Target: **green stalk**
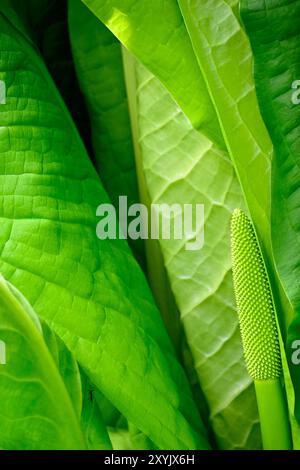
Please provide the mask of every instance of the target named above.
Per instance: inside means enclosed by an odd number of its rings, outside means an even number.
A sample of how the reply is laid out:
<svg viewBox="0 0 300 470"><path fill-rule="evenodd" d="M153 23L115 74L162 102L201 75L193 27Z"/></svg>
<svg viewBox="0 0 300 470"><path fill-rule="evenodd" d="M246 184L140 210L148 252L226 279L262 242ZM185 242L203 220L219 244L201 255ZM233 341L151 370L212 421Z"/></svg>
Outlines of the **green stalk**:
<svg viewBox="0 0 300 470"><path fill-rule="evenodd" d="M265 380L254 380L257 399L258 409L260 418L263 443L264 450L288 450L292 448L290 428L289 424L287 404L280 378Z"/></svg>
<svg viewBox="0 0 300 470"><path fill-rule="evenodd" d="M246 364L250 375L254 380L261 426L263 446L264 450L288 450L292 448L292 443L288 410L285 392L281 383L282 373L282 365L278 329L271 287L262 255L257 240L253 226L247 216L240 210L235 210L232 219L232 242L233 278Z"/></svg>

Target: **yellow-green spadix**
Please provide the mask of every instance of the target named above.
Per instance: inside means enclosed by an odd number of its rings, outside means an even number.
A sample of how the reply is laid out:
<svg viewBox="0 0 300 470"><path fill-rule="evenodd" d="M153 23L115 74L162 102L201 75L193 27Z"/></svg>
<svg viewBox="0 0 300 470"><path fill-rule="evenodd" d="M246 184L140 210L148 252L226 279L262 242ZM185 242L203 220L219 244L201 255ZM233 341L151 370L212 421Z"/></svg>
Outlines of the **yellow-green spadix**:
<svg viewBox="0 0 300 470"><path fill-rule="evenodd" d="M252 224L246 214L237 209L232 216L232 245L233 275L236 299L246 362L249 373L254 380L265 380L280 377L282 371L279 341L272 295L269 281L264 263Z"/></svg>
<svg viewBox="0 0 300 470"><path fill-rule="evenodd" d="M243 211L236 209L232 215L231 234L233 273L234 288L238 312L245 359L249 374L253 378L255 385L264 449L291 449L291 440L288 413L284 391L281 383L282 367L280 348L273 298L269 278L252 223Z"/></svg>

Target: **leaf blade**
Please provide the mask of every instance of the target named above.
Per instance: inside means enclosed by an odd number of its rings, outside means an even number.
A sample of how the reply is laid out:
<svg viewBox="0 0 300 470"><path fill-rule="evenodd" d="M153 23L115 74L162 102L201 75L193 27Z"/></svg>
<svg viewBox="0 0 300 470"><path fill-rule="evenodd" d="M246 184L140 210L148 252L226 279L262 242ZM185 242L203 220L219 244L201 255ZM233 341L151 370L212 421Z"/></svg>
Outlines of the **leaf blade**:
<svg viewBox="0 0 300 470"><path fill-rule="evenodd" d="M260 114L255 92L254 82L252 78L252 56L248 39L239 22L234 9L235 4L225 0L217 0L213 2L194 0L179 0L179 4L186 23L203 76L215 107L227 146L238 176L245 198L246 203L264 249L271 260L270 237L270 164L273 148Z"/></svg>
<svg viewBox="0 0 300 470"><path fill-rule="evenodd" d="M300 13L300 2L280 0L272 2L267 1L263 3L242 1L242 17L251 41L255 60L255 76L262 113L274 144L275 151L272 167L272 238L275 262L285 291L294 310L294 320L288 315L288 310L279 311L279 319L288 326L287 337L283 336L286 347L286 353L295 390L295 414L299 424L300 420L299 381L299 369L291 360L293 350L292 345L299 335L299 306L300 296L297 282L295 280L299 271L299 258L298 223L299 203L298 190L300 181L297 161L300 138L300 108L292 102L292 83L299 76L300 70L297 57L300 49L300 37L298 29L298 21Z"/></svg>
<svg viewBox="0 0 300 470"><path fill-rule="evenodd" d="M0 283L0 332L1 340L5 342L7 349L7 361L5 365L0 366L1 425L0 434L0 447L8 450L33 449L84 449L85 446L77 418L66 389L57 369L52 357L48 351L41 332L32 318L32 314L27 312L2 277Z"/></svg>
<svg viewBox="0 0 300 470"><path fill-rule="evenodd" d="M231 163L227 154L194 129L166 90L152 74L136 62L136 96L130 98L137 102L138 139L141 149L141 162L145 174L148 190L153 204L188 204L205 204L205 243L201 250L187 251L184 245L187 240L159 240L174 295L178 306L200 384L210 409L210 419L218 444L222 448L261 448L260 435L254 390L244 363L232 284L229 230L231 214L235 207L243 207L243 198Z"/></svg>
<svg viewBox="0 0 300 470"><path fill-rule="evenodd" d="M217 119L208 94L202 92L207 88L199 72L194 54L177 2L170 0L163 2L156 0L151 3L151 9L147 0L141 0L137 3L133 0L108 0L104 1L94 0L82 0L88 7L119 39L146 67L159 77L162 82L170 91L196 128L200 128L223 146L223 140L216 126Z"/></svg>
<svg viewBox="0 0 300 470"><path fill-rule="evenodd" d="M0 75L7 83L8 95L7 104L0 107L1 134L0 145L2 156L0 160L1 200L0 268L10 281L24 293L39 314L65 343L89 377L90 381L132 422L161 448L207 448L205 434L192 399L187 381L177 361L144 277L124 242L97 239L96 232L97 218L95 214L99 204L109 201L71 120L40 58L26 41L13 30L5 19L0 18L0 48L9 52L9 63L6 54L0 56ZM21 110L28 104L26 114Z"/></svg>

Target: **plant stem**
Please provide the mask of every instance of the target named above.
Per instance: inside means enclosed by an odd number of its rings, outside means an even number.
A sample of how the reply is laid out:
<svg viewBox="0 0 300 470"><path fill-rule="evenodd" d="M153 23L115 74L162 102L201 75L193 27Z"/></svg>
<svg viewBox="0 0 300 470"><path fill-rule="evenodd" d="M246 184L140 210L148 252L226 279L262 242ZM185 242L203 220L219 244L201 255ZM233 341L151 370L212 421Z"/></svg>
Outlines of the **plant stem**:
<svg viewBox="0 0 300 470"><path fill-rule="evenodd" d="M291 431L290 430L288 409L284 391L280 379L276 378L277 379L263 380L255 380L255 386L261 427L263 446L264 450L288 450L292 449Z"/></svg>

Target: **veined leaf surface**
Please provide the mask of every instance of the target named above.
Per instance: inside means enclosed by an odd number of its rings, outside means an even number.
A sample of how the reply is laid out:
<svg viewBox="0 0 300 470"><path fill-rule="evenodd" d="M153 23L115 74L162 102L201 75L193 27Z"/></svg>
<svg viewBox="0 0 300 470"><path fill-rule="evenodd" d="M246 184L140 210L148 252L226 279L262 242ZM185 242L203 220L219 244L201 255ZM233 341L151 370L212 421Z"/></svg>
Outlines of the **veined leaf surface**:
<svg viewBox="0 0 300 470"><path fill-rule="evenodd" d="M0 269L11 282L24 293L36 311L63 340L90 379L121 412L131 422L161 448L179 449L207 448L205 432L194 404L186 378L176 359L170 342L144 277L123 240L99 240L96 236L96 210L98 205L109 201L66 109L40 57L22 35L2 16L0 20L0 77L7 84L7 104L0 106L0 217L1 221L0 244Z"/></svg>
<svg viewBox="0 0 300 470"><path fill-rule="evenodd" d="M229 229L231 214L235 207L244 207L243 197L231 162L227 154L194 129L161 83L141 65L136 63L136 94L137 106L142 161L152 204L164 204L205 204L205 244L200 250L188 251L184 248L188 238L181 240L159 240L173 291L178 305L200 384L210 409L210 419L219 447L228 449L257 448L261 446L259 425L253 386L245 367L232 285Z"/></svg>
<svg viewBox="0 0 300 470"><path fill-rule="evenodd" d="M196 58L176 0L163 1L159 0L138 0L82 0L90 9L119 39L154 75L158 76L161 81L174 96L176 100L196 128L200 128L219 143L224 145L223 139L217 125L217 117L206 89L206 85L199 71Z"/></svg>
<svg viewBox="0 0 300 470"><path fill-rule="evenodd" d="M224 137L244 194L246 203L261 242L269 257L271 257L269 220L270 214L270 161L273 149L272 144L261 117L257 101L254 82L252 74L252 56L249 41L236 15L235 2L223 0L178 0L198 61L201 70L217 113Z"/></svg>
<svg viewBox="0 0 300 470"><path fill-rule="evenodd" d="M168 89L196 129L200 130L215 143L224 149L224 137L234 163L250 214L258 232L260 240L271 258L269 221L270 213L270 159L272 152L272 145L259 112L252 75L252 57L249 42L237 17L236 2L220 0L184 0L177 2L173 0L164 1L154 0L150 3L146 0L136 2L132 0L82 0L96 16L108 26L120 40ZM221 128L217 123L216 114Z"/></svg>
<svg viewBox="0 0 300 470"><path fill-rule="evenodd" d="M272 238L275 261L282 283L295 312L295 317L289 326L286 349L287 357L295 390L295 414L300 424L300 367L292 361L294 341L299 340L300 322L300 291L299 287L300 265L299 219L300 209L300 182L299 159L300 137L300 106L293 101L293 94L298 90L291 87L300 76L300 32L299 28L300 10L300 0L249 1L243 0L241 4L242 17L249 35L254 53L255 63L255 75L258 94L262 113L274 144L275 152L272 164ZM279 315L283 316L287 313L283 311Z"/></svg>

